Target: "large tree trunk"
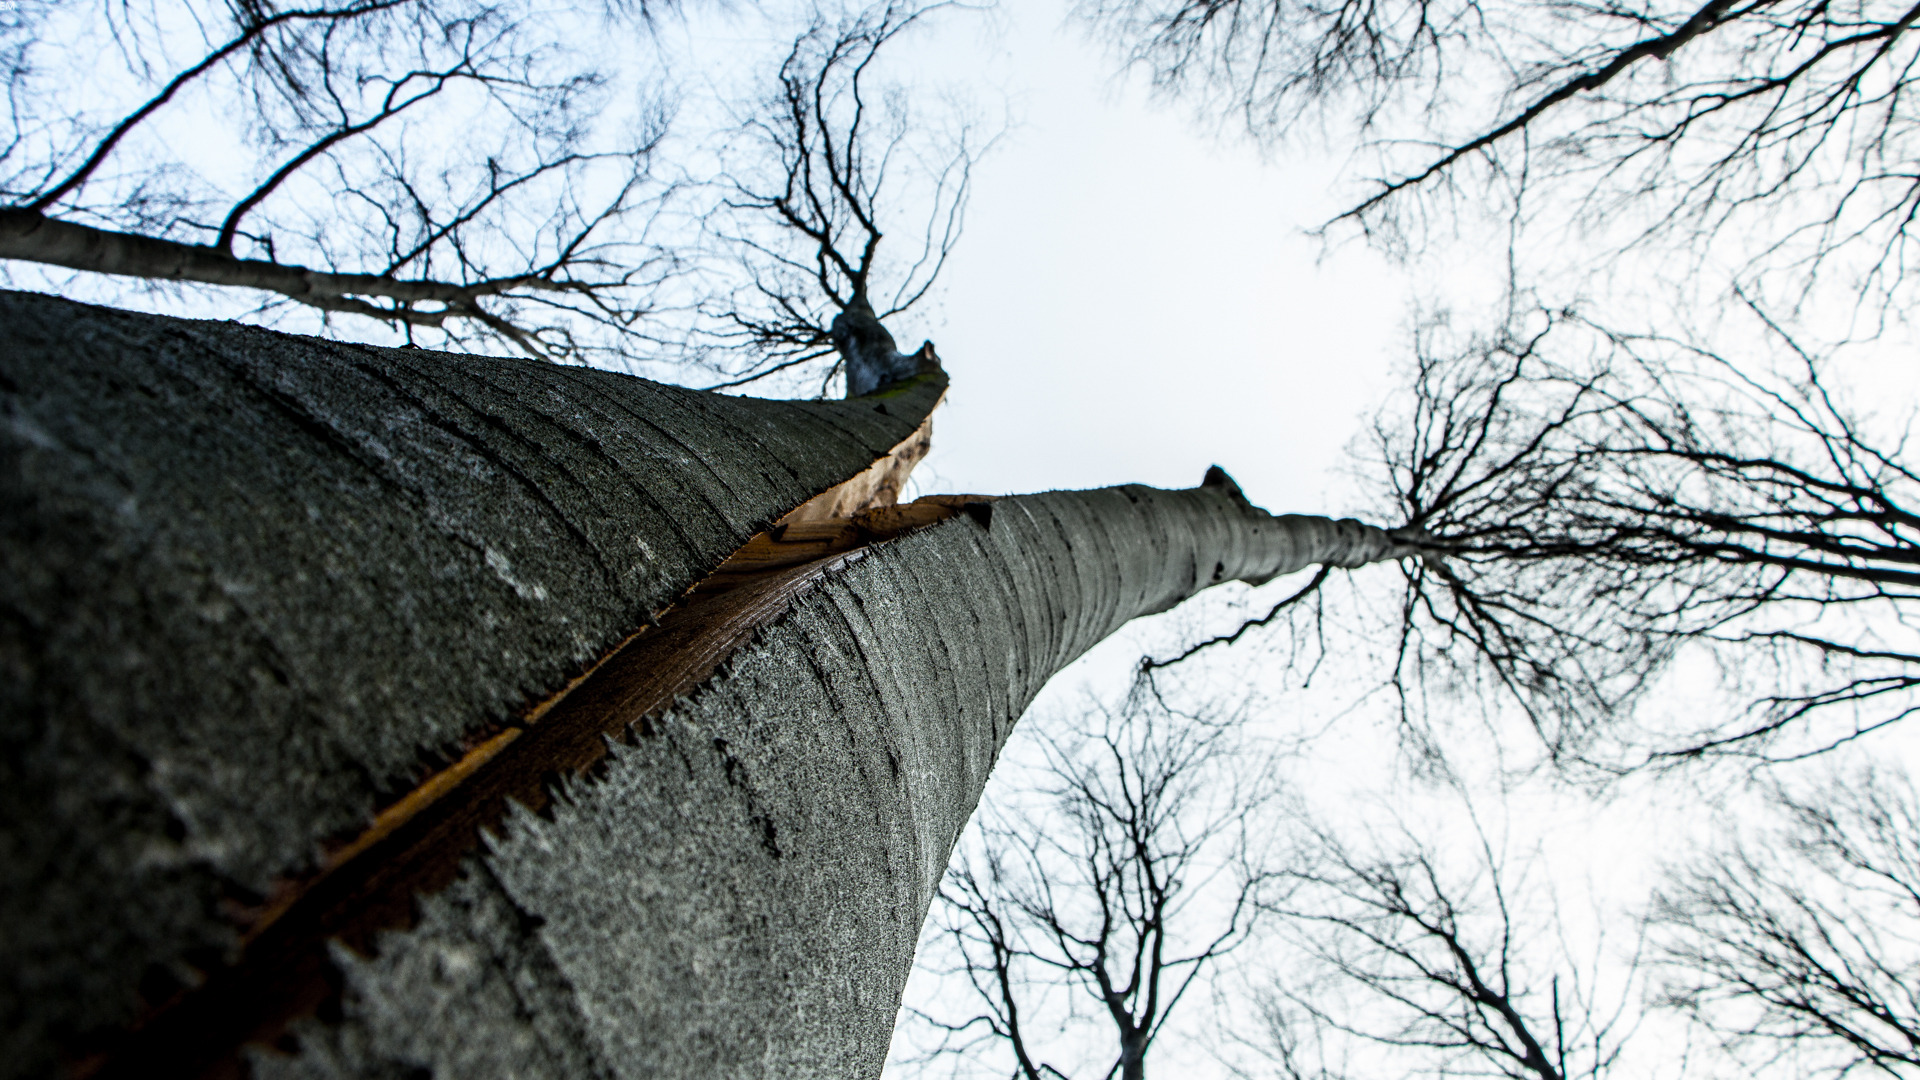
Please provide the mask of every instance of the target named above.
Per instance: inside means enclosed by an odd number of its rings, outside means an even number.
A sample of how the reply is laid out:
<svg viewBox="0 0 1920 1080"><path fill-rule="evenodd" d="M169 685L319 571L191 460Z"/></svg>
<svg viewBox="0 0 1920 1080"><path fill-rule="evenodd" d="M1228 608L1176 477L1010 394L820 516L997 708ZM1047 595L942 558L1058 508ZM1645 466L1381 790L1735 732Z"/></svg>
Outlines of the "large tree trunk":
<svg viewBox="0 0 1920 1080"><path fill-rule="evenodd" d="M42 1072L59 1052L104 1075L178 1075L214 1068L239 1045L260 1076L871 1076L881 1062L921 920L1000 745L1046 679L1129 619L1168 608L1210 584L1403 554L1380 529L1253 509L1223 477L1190 492L1131 487L1003 499L890 540L826 544L825 558L709 586L648 627L692 583L785 512L909 443L944 384L930 374L866 400L804 404L720 398L581 369L329 344L234 326L182 322L0 294L0 390L5 402L0 649L5 668L4 856L0 863L9 1076Z"/></svg>

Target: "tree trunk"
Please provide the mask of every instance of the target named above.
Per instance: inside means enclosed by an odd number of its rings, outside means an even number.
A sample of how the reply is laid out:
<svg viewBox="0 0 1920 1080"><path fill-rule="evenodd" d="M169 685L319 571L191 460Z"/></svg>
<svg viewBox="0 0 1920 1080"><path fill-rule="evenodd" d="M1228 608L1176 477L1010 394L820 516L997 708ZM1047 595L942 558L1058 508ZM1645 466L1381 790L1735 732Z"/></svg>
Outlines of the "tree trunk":
<svg viewBox="0 0 1920 1080"><path fill-rule="evenodd" d="M0 294L0 389L6 407L0 658L6 664L3 919L9 1076L43 1072L57 1052L102 1076L203 1072L240 1042L256 1076L834 1076L877 1073L925 910L1001 744L1047 678L1131 618L1167 609L1207 585L1407 553L1378 528L1252 509L1222 474L1189 492L1130 487L1016 497L686 601L655 631L645 627L693 582L786 511L884 457L918 429L945 383L933 373L869 399L803 404L720 398L585 369L323 343L241 327L127 315L24 294ZM420 891L417 913L354 923L355 912L407 902Z"/></svg>
<svg viewBox="0 0 1920 1080"><path fill-rule="evenodd" d="M72 1048L162 1002L233 950L246 913L317 861L323 841L353 831L426 769L522 715L667 607L729 553L792 507L859 472L915 433L942 390L938 376L878 402L784 403L720 397L581 368L325 343L238 326L144 317L15 292L0 295L0 387L5 413L0 480L0 686L2 695L0 918L9 978L0 985L1 1075L41 1074L55 1041Z"/></svg>
<svg viewBox="0 0 1920 1080"><path fill-rule="evenodd" d="M1147 1045L1147 1032L1143 1031L1130 1031L1122 1035L1120 1080L1144 1080Z"/></svg>

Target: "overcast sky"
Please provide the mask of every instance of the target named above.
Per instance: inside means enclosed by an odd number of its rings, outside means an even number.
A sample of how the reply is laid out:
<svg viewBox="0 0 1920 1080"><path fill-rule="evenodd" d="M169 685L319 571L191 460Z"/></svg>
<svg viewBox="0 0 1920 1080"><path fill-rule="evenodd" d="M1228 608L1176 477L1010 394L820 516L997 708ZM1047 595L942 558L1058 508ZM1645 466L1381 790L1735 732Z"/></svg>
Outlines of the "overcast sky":
<svg viewBox="0 0 1920 1080"><path fill-rule="evenodd" d="M945 74L971 71L1007 94L1016 122L979 168L964 241L948 269L941 301L922 328L906 318L901 337L932 337L954 379L949 404L939 418L929 481L943 490L1007 492L1134 482L1191 487L1210 463L1222 464L1264 506L1306 511L1323 508L1328 468L1381 386L1390 349L1404 337L1406 286L1402 275L1356 244L1331 256L1304 232L1335 205L1325 190L1332 171L1322 162L1263 163L1253 150L1202 133L1184 109L1152 106L1138 79L1127 80L1056 4L1009 5L986 27L953 19L913 43Z"/></svg>
<svg viewBox="0 0 1920 1080"><path fill-rule="evenodd" d="M916 477L921 491L1010 493L1133 482L1190 487L1216 462L1234 475L1254 502L1276 512L1352 512L1356 501L1340 470L1345 447L1393 384L1394 365L1404 358L1414 301L1492 295L1499 279L1470 247L1409 270L1351 242L1330 250L1306 231L1342 208L1339 161L1304 151L1273 160L1201 127L1183 106L1154 102L1053 0L1022 0L990 14L951 12L909 42L893 68L917 73L916 85L966 85L989 114L1008 102L1015 122L977 169L966 232L931 306L891 326L905 348L931 337L953 380L947 405L935 417L934 452ZM1636 896L1662 858L1721 820L1686 807L1693 793L1678 784L1657 800L1642 787L1601 807L1551 785L1494 799L1479 809L1517 851L1536 845L1552 851L1554 880L1578 894L1603 881L1598 911ZM1204 669L1226 692L1266 691L1261 722L1274 730L1330 729L1305 777L1310 796L1353 818L1427 811L1433 797L1405 781L1383 708L1354 704L1337 662L1313 694L1282 689L1275 664L1255 646ZM1185 609L1136 624L1056 679L1035 711L1044 717L1072 709L1085 689L1114 697L1139 655L1224 628L1289 587L1283 581L1255 596L1234 584ZM735 36L764 32L752 13L693 12L667 35L692 35L709 56L728 56ZM1908 354L1891 353L1861 379L1910 389L1920 368ZM1154 1072L1181 1077L1214 1073L1190 1046L1166 1048ZM999 786L1032 760L1033 743L1016 735ZM1915 740L1885 738L1874 751L1891 757ZM134 296L125 303L171 310L168 303ZM1184 1006L1203 1018L1205 1001Z"/></svg>
<svg viewBox="0 0 1920 1080"><path fill-rule="evenodd" d="M1392 365L1404 355L1411 302L1438 293L1357 243L1332 250L1306 232L1338 209L1335 161L1306 154L1275 160L1202 128L1186 108L1154 100L1054 5L1034 3L1003 8L986 28L953 18L913 43L931 76L971 75L1011 101L1017 123L979 168L965 235L931 316L894 326L904 348L930 336L954 380L948 403L935 419L934 452L919 478L925 490L1006 493L1136 482L1191 487L1214 462L1230 470L1254 502L1276 512L1347 512L1355 503L1340 473L1344 449L1390 386ZM1222 627L1291 585L1279 582L1255 597L1236 584L1185 610L1136 624L1055 679L1029 719L1064 718L1090 693L1111 699L1123 691L1138 656ZM1318 746L1321 802L1355 799L1353 821L1423 799L1396 779L1397 751L1377 708L1364 708ZM1564 848L1599 854L1593 828L1620 835L1575 804L1522 796L1534 827L1518 846L1554 834ZM1195 1042L1172 1037L1156 1052L1155 1072L1182 1077L1224 1074L1206 1052L1209 1004L1197 998L1184 1004ZM1320 725L1352 698L1290 696L1274 686L1256 720L1276 736ZM1278 679L1272 660L1254 646L1219 664L1228 696ZM1016 737L986 798L993 800L1037 761L1037 743ZM908 992L910 1002L966 991L920 974ZM916 1076L929 1067L894 1063L897 1076ZM1502 805L1484 807L1496 829L1504 829Z"/></svg>

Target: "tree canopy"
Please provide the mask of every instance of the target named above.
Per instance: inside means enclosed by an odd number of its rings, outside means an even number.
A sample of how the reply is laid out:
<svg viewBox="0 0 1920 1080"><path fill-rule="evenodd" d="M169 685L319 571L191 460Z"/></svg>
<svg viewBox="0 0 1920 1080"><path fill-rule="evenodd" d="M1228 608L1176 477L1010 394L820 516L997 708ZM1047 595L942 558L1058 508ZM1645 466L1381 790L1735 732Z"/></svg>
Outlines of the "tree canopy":
<svg viewBox="0 0 1920 1080"><path fill-rule="evenodd" d="M962 227L969 165L979 149L962 119L937 132L909 116L902 93L878 62L881 49L942 6L898 5L785 20L791 39L784 56L693 95L681 88L694 61L661 36L678 9L621 4L565 10L463 0L373 0L322 6L113 4L102 20L79 8L27 4L4 30L12 138L0 156L0 258L130 278L138 285L215 286L248 298L219 309L285 319L306 308L324 328L349 315L387 325L404 342L609 365L681 364L739 380L830 358L829 325L838 311L867 297L876 262L901 274L878 299L881 319L923 300Z"/></svg>

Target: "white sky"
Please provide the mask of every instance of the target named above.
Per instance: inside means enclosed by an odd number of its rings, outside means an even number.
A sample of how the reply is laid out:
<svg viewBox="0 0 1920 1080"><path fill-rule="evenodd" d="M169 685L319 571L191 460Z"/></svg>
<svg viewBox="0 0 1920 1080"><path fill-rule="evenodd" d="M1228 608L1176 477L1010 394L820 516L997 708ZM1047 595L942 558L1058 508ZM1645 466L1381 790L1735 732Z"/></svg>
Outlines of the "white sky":
<svg viewBox="0 0 1920 1080"><path fill-rule="evenodd" d="M929 488L997 493L1139 482L1180 487L1196 485L1209 464L1220 463L1264 506L1307 511L1327 506L1327 474L1362 413L1383 386L1389 347L1400 338L1406 310L1403 276L1357 245L1322 263L1323 247L1303 232L1335 205L1324 190L1332 170L1315 161L1270 168L1247 147L1226 145L1199 131L1183 110L1150 107L1138 82L1116 79L1114 65L1050 4L1025 4L1003 11L1004 37L982 39L956 18L914 43L935 56L941 76L960 69L1003 82L1018 122L979 168L964 241L944 274L943 302L924 328L902 319L901 344L931 336L954 380L949 403L937 420Z"/></svg>
<svg viewBox="0 0 1920 1080"><path fill-rule="evenodd" d="M1000 11L998 38L946 26L921 40L932 73L969 72L1005 87L1022 122L980 167L965 240L945 275L938 319L894 327L904 348L931 336L955 383L935 426L935 450L920 479L926 490L1002 493L1132 482L1191 487L1211 462L1227 467L1256 503L1276 512L1342 512L1354 509L1339 472L1345 446L1390 386L1414 300L1497 291L1498 272L1457 247L1437 266L1399 268L1355 243L1330 252L1304 232L1338 210L1337 161L1305 154L1274 161L1200 129L1184 106L1155 103L1050 2ZM1610 949L1633 945L1626 910L1640 904L1661 863L1734 818L1702 808L1699 793L1682 785L1629 790L1604 806L1550 785L1485 799L1478 809L1512 854L1545 853L1536 881L1561 895L1576 946L1604 928ZM1266 689L1266 722L1281 730L1333 721L1335 734L1296 777L1322 811L1358 826L1400 814L1465 827L1456 805L1403 779L1379 705L1334 719L1350 693L1277 694L1272 664L1254 648L1214 665L1228 690ZM1234 625L1245 590L1232 585L1188 609L1135 624L1053 681L1032 716L1068 712L1087 690L1113 698L1140 654ZM1187 1002L1195 1042L1177 1038L1155 1051L1154 1072L1181 1077L1226 1074L1210 1056L1207 1002ZM1623 1076L1668 1076L1679 1034L1654 1024L1638 1038L1645 1056ZM987 797L1035 758L1035 745L1016 737ZM943 991L922 972L908 991L910 1003ZM895 1062L893 1076L928 1071Z"/></svg>
<svg viewBox="0 0 1920 1080"><path fill-rule="evenodd" d="M1274 162L1201 129L1183 107L1157 104L1052 4L1028 4L1000 12L1002 36L975 35L950 24L920 40L934 72L973 71L1006 87L1021 122L979 169L965 240L946 272L938 319L894 327L904 347L931 336L954 380L949 402L935 420L935 450L920 479L928 490L1002 493L1135 482L1192 487L1212 462L1229 469L1255 503L1277 512L1342 512L1354 509L1338 472L1344 449L1390 384L1392 365L1405 346L1410 301L1429 294L1402 269L1354 243L1331 252L1304 232L1338 209L1335 162L1305 155ZM1209 603L1134 625L1053 681L1033 716L1066 712L1088 690L1109 698L1123 689L1139 655L1194 636L1201 625L1231 627L1238 612L1224 608L1247 591L1231 585ZM1349 718L1336 740L1322 745L1316 796L1329 810L1353 799L1354 819L1432 801L1395 780L1395 748L1373 708ZM1205 1052L1208 1002L1194 998L1183 1006L1201 1043L1171 1039L1156 1050L1155 1073L1185 1077L1224 1074ZM1552 818L1560 850L1600 853L1585 806L1524 799L1536 826ZM1264 721L1286 729L1342 702L1273 696ZM1220 664L1247 684L1274 674L1255 648ZM996 781L1010 782L1034 755L1035 744L1016 737ZM966 992L920 975L908 1000ZM1515 842L1522 849L1549 831L1538 827ZM914 1076L924 1068L895 1063L896 1075ZM1584 860L1563 870L1578 877L1590 871ZM1485 808L1500 829L1501 806Z"/></svg>

